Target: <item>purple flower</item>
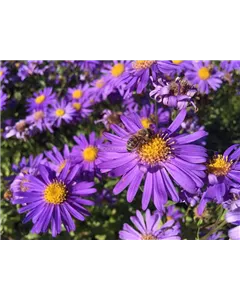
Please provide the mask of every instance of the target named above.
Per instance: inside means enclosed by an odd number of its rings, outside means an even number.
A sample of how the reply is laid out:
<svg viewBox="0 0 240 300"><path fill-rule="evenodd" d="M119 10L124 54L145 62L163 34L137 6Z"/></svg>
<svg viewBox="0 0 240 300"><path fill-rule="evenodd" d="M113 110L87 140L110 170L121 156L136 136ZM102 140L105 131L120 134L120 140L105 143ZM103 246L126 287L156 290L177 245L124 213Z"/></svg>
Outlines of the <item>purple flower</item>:
<svg viewBox="0 0 240 300"><path fill-rule="evenodd" d="M73 88L69 88L68 91L68 98L73 101L79 102L81 98L82 99L83 99L87 96L89 88L89 85L87 84L81 85L81 84Z"/></svg>
<svg viewBox="0 0 240 300"><path fill-rule="evenodd" d="M223 70L227 72L231 72L235 70L240 70L240 61L235 60L231 60L229 61L221 61L221 64L220 65Z"/></svg>
<svg viewBox="0 0 240 300"><path fill-rule="evenodd" d="M180 60L175 59L177 60L158 60L158 67L160 71L164 74L170 75L179 74L183 71L184 71L190 67L191 67L192 63L192 61L190 60Z"/></svg>
<svg viewBox="0 0 240 300"><path fill-rule="evenodd" d="M52 169L58 174L66 167L67 163L71 163L70 155L70 151L68 145L64 144L63 154L54 146L52 149L52 151L45 151L46 158L47 157L50 161L51 162L47 162L48 166Z"/></svg>
<svg viewBox="0 0 240 300"><path fill-rule="evenodd" d="M26 122L30 127L31 128L36 128L40 130L41 132L46 130L47 129L52 133L53 131L51 127L52 126L52 122L48 117L48 113L46 109L46 108L38 110L33 110L33 113L29 116L27 116L26 121Z"/></svg>
<svg viewBox="0 0 240 300"><path fill-rule="evenodd" d="M36 74L43 75L44 71L46 70L47 66L43 68L40 68L39 65L40 65L44 62L42 61L36 61L32 60L34 61L27 61L27 63L26 65L24 64L21 65L18 70L18 75L21 79L22 81L27 77Z"/></svg>
<svg viewBox="0 0 240 300"><path fill-rule="evenodd" d="M188 70L185 74L186 78L193 84L197 85L200 92L208 94L209 92L209 87L213 89L213 90L217 90L220 86L222 82L222 79L223 73L218 71L217 67L215 67L208 61L200 61L196 62L193 62L192 67L192 69Z"/></svg>
<svg viewBox="0 0 240 300"><path fill-rule="evenodd" d="M174 81L168 82L165 80L161 78L158 79L158 84L153 83L155 89L150 92L150 97L154 97L154 99L158 102L168 106L180 109L186 108L190 102L193 106L195 106L193 101L192 99L196 93L197 92L196 88L193 87L185 80L178 78Z"/></svg>
<svg viewBox="0 0 240 300"><path fill-rule="evenodd" d="M112 87L108 84L107 83L107 76L102 76L102 77L92 82L89 91L89 98L96 103L100 102L106 99L108 96L112 91Z"/></svg>
<svg viewBox="0 0 240 300"><path fill-rule="evenodd" d="M149 81L151 75L155 81L157 77L157 74L161 73L160 72L159 67L157 61L152 60L136 60L138 61L133 61L131 66L122 79L125 84L126 84L125 88L126 92L125 97L129 96L130 93L135 89L138 94L140 94L146 87Z"/></svg>
<svg viewBox="0 0 240 300"><path fill-rule="evenodd" d="M134 224L135 228L130 226L125 223L123 226L123 230L120 231L119 234L120 239L125 240L180 240L179 233L180 233L179 226L174 224L174 220L168 221L164 224L162 224L160 214L156 213L155 212L152 216L149 210L147 210L144 217L138 209L135 216L130 217L131 222Z"/></svg>
<svg viewBox="0 0 240 300"><path fill-rule="evenodd" d="M227 212L225 217L227 222L232 224L236 226L235 227L229 230L228 233L229 238L233 240L240 240L240 203L238 203L239 206L233 210L228 212Z"/></svg>
<svg viewBox="0 0 240 300"><path fill-rule="evenodd" d="M114 194L118 194L128 187L127 198L127 202L132 202L139 189L142 180L145 181L142 200L142 209L145 210L148 206L149 202L152 196L155 207L162 212L169 196L173 201L178 202L179 197L175 187L173 181L179 186L189 193L194 194L203 186L202 178L205 178L205 164L207 155L205 147L191 144L208 134L204 131L199 131L189 135L177 135L176 132L186 116L186 110L182 110L168 128L155 132L151 129L143 129L140 117L135 113L130 116L120 116L125 128L125 130L116 124L111 127L116 134L105 133L105 137L112 143L101 146L99 153L99 157L104 161L98 165L102 172L110 172L110 175L115 177L122 176L121 180L117 184L113 190ZM136 140L136 132L138 137Z"/></svg>
<svg viewBox="0 0 240 300"><path fill-rule="evenodd" d="M6 77L8 73L8 69L5 67L0 67L0 83L8 83L8 81L7 77Z"/></svg>
<svg viewBox="0 0 240 300"><path fill-rule="evenodd" d="M7 100L7 96L1 89L0 91L0 111L1 111L5 110L6 100Z"/></svg>
<svg viewBox="0 0 240 300"><path fill-rule="evenodd" d="M89 216L89 212L83 207L86 205L93 205L92 201L82 198L97 191L93 188L94 182L76 182L75 179L78 169L77 165L71 169L68 163L61 173L57 177L56 173L47 167L42 165L39 166L39 176L27 175L25 184L27 191L16 192L17 198L12 202L15 204L20 204L23 206L19 209L19 213L27 213L22 223L28 223L31 219L34 225L31 232L38 234L41 232L47 232L49 227L51 226L52 236L55 237L61 232L61 224L63 224L68 232L76 230L72 217L84 222L86 216Z"/></svg>
<svg viewBox="0 0 240 300"><path fill-rule="evenodd" d="M53 106L49 109L49 117L52 121L57 127L61 127L60 126L62 122L63 121L67 123L68 123L71 121L72 121L74 114L75 116L75 111L71 103L69 103L67 104L65 100L61 100L61 102L57 102L51 105Z"/></svg>
<svg viewBox="0 0 240 300"><path fill-rule="evenodd" d="M117 201L117 197L113 195L111 191L105 188L100 191L98 191L98 193L95 198L95 205L101 206L101 205L105 204L110 205L110 206L115 204Z"/></svg>
<svg viewBox="0 0 240 300"><path fill-rule="evenodd" d="M157 116L155 116L155 105L153 104L144 104L142 108L139 113L141 120L142 126L145 128L150 128L151 123L152 124L156 124L156 121L158 121L160 126L167 124L170 120L170 111L161 107L157 109Z"/></svg>
<svg viewBox="0 0 240 300"><path fill-rule="evenodd" d="M20 120L17 122L12 126L7 126L5 127L4 138L9 138L14 136L18 139L24 139L24 140L29 137L33 134L34 134L34 129L28 127L26 120Z"/></svg>
<svg viewBox="0 0 240 300"><path fill-rule="evenodd" d="M74 114L74 118L79 121L80 120L86 118L92 113L92 109L90 108L92 105L92 104L91 100L87 97L82 97L84 98L76 99L76 100L74 99L70 100L71 105L75 112Z"/></svg>
<svg viewBox="0 0 240 300"><path fill-rule="evenodd" d="M105 64L103 69L102 70L103 73L105 78L106 84L110 90L118 89L121 93L122 89L121 88L123 84L124 82L125 84L125 77L128 72L129 66L130 68L131 62L129 61L123 61L125 60L118 61L114 60L113 63Z"/></svg>
<svg viewBox="0 0 240 300"><path fill-rule="evenodd" d="M240 155L240 144L236 144L231 146L225 151L223 155L218 154L214 156L212 160L211 159L207 165L208 175L208 186L206 190L203 194L201 200L198 210L199 215L202 214L208 202L213 200L217 202L218 204L223 202L225 198L228 194L230 188L240 188L240 165L239 161Z"/></svg>
<svg viewBox="0 0 240 300"><path fill-rule="evenodd" d="M164 213L166 217L167 221L168 221L172 220L177 221L184 216L183 215L174 205L172 205L167 207L165 213Z"/></svg>
<svg viewBox="0 0 240 300"><path fill-rule="evenodd" d="M84 60L82 61L76 61L77 65L81 68L80 69L86 72L91 72L93 71L99 66L100 62L96 60Z"/></svg>
<svg viewBox="0 0 240 300"><path fill-rule="evenodd" d="M12 202L16 197L17 199L16 193L21 191L23 192L28 190L28 189L25 184L28 180L26 178L27 175L37 175L38 171L38 168L40 164L45 164L47 159L43 158L43 154L41 154L35 157L31 155L27 160L24 156L21 160L18 165L13 165L12 168L13 170L17 175L12 176L9 178L12 182L10 186L10 189L13 195L13 197Z"/></svg>
<svg viewBox="0 0 240 300"><path fill-rule="evenodd" d="M73 146L71 155L71 159L72 159L74 164L79 164L82 170L87 172L94 173L97 167L96 166L100 161L98 156L99 148L102 144L103 143L102 139L95 136L95 132L91 132L88 139L82 134L78 136L74 136L74 140L78 145L77 146Z"/></svg>
<svg viewBox="0 0 240 300"><path fill-rule="evenodd" d="M46 108L49 104L54 104L56 101L56 97L55 93L52 92L52 88L45 88L45 89L38 92L34 93L33 97L27 100L28 104L28 110L29 112L33 112L35 110L42 110Z"/></svg>
<svg viewBox="0 0 240 300"><path fill-rule="evenodd" d="M95 124L102 123L103 123L107 130L109 131L112 124L117 124L117 125L121 123L120 115L121 117L122 113L120 112L114 112L108 109L104 109L103 111L102 118L94 122Z"/></svg>

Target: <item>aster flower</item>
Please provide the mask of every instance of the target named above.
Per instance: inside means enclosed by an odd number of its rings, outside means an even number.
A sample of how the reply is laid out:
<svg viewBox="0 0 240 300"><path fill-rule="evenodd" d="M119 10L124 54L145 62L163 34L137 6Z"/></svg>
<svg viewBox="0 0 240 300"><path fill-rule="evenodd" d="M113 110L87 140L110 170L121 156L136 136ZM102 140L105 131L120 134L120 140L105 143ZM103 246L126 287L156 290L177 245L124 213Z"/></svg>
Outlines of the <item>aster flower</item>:
<svg viewBox="0 0 240 300"><path fill-rule="evenodd" d="M81 68L80 69L86 72L91 72L93 71L99 66L100 62L96 60L84 60L82 61L76 61L77 65Z"/></svg>
<svg viewBox="0 0 240 300"><path fill-rule="evenodd" d="M192 69L187 71L185 74L186 78L193 84L197 85L200 92L208 94L209 92L209 87L213 89L213 90L217 90L220 86L222 82L222 78L223 74L222 72L218 71L217 67L215 67L208 61L199 61L197 62L193 62L192 67Z"/></svg>
<svg viewBox="0 0 240 300"><path fill-rule="evenodd" d="M53 94L52 88L45 88L45 89L38 92L34 93L33 97L27 100L28 104L28 110L29 112L33 112L35 110L40 110L44 109L50 104L52 104L56 102L56 96L54 92Z"/></svg>
<svg viewBox="0 0 240 300"><path fill-rule="evenodd" d="M201 216L208 202L214 200L219 204L223 202L228 193L231 188L240 188L240 161L239 163L240 155L240 145L236 144L231 146L225 151L223 155L218 154L213 157L207 164L208 178L208 186L206 190L203 194L198 208L198 212Z"/></svg>
<svg viewBox="0 0 240 300"><path fill-rule="evenodd" d="M143 128L140 117L134 112L131 117L122 115L121 119L126 129L124 129L117 125L112 125L112 129L116 134L105 133L105 137L112 143L100 147L99 156L103 161L98 165L102 172L110 172L112 177L123 176L113 190L114 194L118 194L129 186L127 194L127 201L132 202L139 189L141 182L145 181L142 200L142 209L145 210L148 206L149 202L152 196L154 204L158 210L163 211L169 195L173 201L178 202L179 197L173 182L191 194L195 194L199 188L203 186L202 178L205 178L205 164L207 155L205 147L191 144L208 134L204 131L199 131L189 135L177 135L176 133L186 115L186 110L182 110L173 122L168 128L155 132L147 130L142 131ZM134 150L132 146L136 141L136 133L139 138L139 130L144 137L137 140L137 144Z"/></svg>
<svg viewBox="0 0 240 300"><path fill-rule="evenodd" d="M28 175L26 176L27 182L26 181L27 192L16 192L17 199L14 199L14 204L22 204L22 206L19 210L19 213L27 213L22 223L28 223L31 219L34 225L31 232L38 234L41 232L46 233L51 225L52 236L55 237L61 232L61 224L63 224L68 232L76 230L72 217L84 222L86 216L90 215L88 211L83 207L86 205L93 205L92 201L82 198L96 192L96 188L92 188L94 184L93 182L76 182L75 178L78 171L78 167L70 168L70 164L67 164L61 173L57 176L56 173L46 166L40 165L39 168L39 176Z"/></svg>
<svg viewBox="0 0 240 300"><path fill-rule="evenodd" d="M97 168L97 163L99 163L99 159L98 155L99 149L103 142L101 138L97 138L94 131L89 135L89 139L88 139L82 134L78 136L74 136L74 139L77 144L77 146L73 146L72 150L71 157L73 164L79 164L82 170L94 174Z"/></svg>
<svg viewBox="0 0 240 300"><path fill-rule="evenodd" d="M0 82L3 83L8 83L8 80L6 76L7 76L8 72L8 71L7 67L0 67Z"/></svg>
<svg viewBox="0 0 240 300"><path fill-rule="evenodd" d="M122 60L120 61L114 60L113 62L106 64L105 64L103 69L101 70L105 76L106 85L107 85L110 90L118 89L118 91L122 91L121 87L125 81L125 77L127 73L128 75L128 70L131 64L131 62Z"/></svg>
<svg viewBox="0 0 240 300"><path fill-rule="evenodd" d="M89 85L87 84L81 85L81 84L73 88L69 88L67 94L68 92L68 98L73 101L79 102L80 99L84 99L84 96L85 98L87 94L89 89Z"/></svg>
<svg viewBox="0 0 240 300"><path fill-rule="evenodd" d="M159 67L157 61L152 60L138 60L132 62L131 65L126 73L123 77L122 79L125 84L126 84L125 88L126 92L124 97L126 97L135 89L138 94L140 94L146 87L150 79L151 75L155 81L157 77L157 74L161 73L160 72Z"/></svg>
<svg viewBox="0 0 240 300"><path fill-rule="evenodd" d="M226 72L231 72L235 70L240 70L240 61L236 60L230 60L228 61L221 61L220 67Z"/></svg>
<svg viewBox="0 0 240 300"><path fill-rule="evenodd" d="M94 124L103 123L107 130L109 131L112 124L117 124L117 125L121 123L120 115L121 117L122 113L120 112L114 112L108 109L105 109L103 110L102 119L97 120L93 123L96 123Z"/></svg>
<svg viewBox="0 0 240 300"><path fill-rule="evenodd" d="M1 111L5 110L6 100L7 100L7 96L1 89L0 91L0 111Z"/></svg>
<svg viewBox="0 0 240 300"><path fill-rule="evenodd" d="M20 120L17 122L12 126L7 126L5 127L4 138L9 138L14 136L18 139L25 139L34 134L34 129L30 128L27 123L26 120L22 119L24 120Z"/></svg>
<svg viewBox="0 0 240 300"><path fill-rule="evenodd" d="M182 109L187 107L189 103L195 106L193 101L192 99L196 93L197 92L196 88L193 87L185 80L178 78L173 81L169 82L161 78L158 79L158 85L153 82L154 88L155 89L150 92L150 97L153 97L157 102L162 103L167 106Z"/></svg>
<svg viewBox="0 0 240 300"><path fill-rule="evenodd" d="M123 230L120 231L119 234L120 239L125 240L180 240L179 233L180 233L179 226L174 224L175 222L172 220L167 222L161 226L161 216L157 213L151 215L149 210L146 211L145 218L141 213L138 209L135 216L130 217L131 222L134 224L135 228L125 223L123 226Z"/></svg>
<svg viewBox="0 0 240 300"><path fill-rule="evenodd" d="M174 220L174 221L178 221L179 219L183 217L183 214L173 205L167 207L165 212L164 214L166 217L167 221Z"/></svg>
<svg viewBox="0 0 240 300"><path fill-rule="evenodd" d="M71 103L66 103L66 101L65 100L61 100L61 102L57 102L53 104L49 110L49 117L56 126L59 127L63 121L67 123L69 123L72 121L73 117L75 114L75 109L73 108Z"/></svg>
<svg viewBox="0 0 240 300"><path fill-rule="evenodd" d="M191 61L175 60L164 60L162 61L157 61L159 70L164 74L170 75L174 75L177 73L181 73L181 71L185 70L186 67L190 65L191 65Z"/></svg>
<svg viewBox="0 0 240 300"><path fill-rule="evenodd" d="M240 191L239 189L238 193L234 194L234 200L231 201L231 204L229 208L229 211L226 213L225 218L227 222L232 224L236 226L234 227L228 231L228 235L230 239L235 240L240 240Z"/></svg>
<svg viewBox="0 0 240 300"><path fill-rule="evenodd" d="M52 127L52 122L48 117L48 113L45 107L44 109L37 110L33 110L33 113L30 115L26 117L26 122L30 127L31 128L36 128L41 132L46 130L46 129L50 131L52 133L53 131L51 125Z"/></svg>
<svg viewBox="0 0 240 300"><path fill-rule="evenodd" d="M92 113L92 109L90 108L92 105L91 101L89 98L83 97L82 99L82 97L79 99L74 99L70 100L71 105L75 113L74 112L74 117L76 120L80 120L84 118L86 118Z"/></svg>
<svg viewBox="0 0 240 300"><path fill-rule="evenodd" d="M45 151L45 153L46 157L51 161L49 162L48 163L49 167L54 170L57 174L61 172L66 166L67 163L71 163L70 155L70 151L68 145L66 144L64 145L63 154L54 146L52 149L52 151Z"/></svg>
<svg viewBox="0 0 240 300"><path fill-rule="evenodd" d="M191 206L192 207L193 207L200 202L201 196L202 194L200 189L196 192L195 196L194 194L191 194L183 190L181 190L179 194L180 202L184 203Z"/></svg>
<svg viewBox="0 0 240 300"><path fill-rule="evenodd" d="M98 103L106 99L113 89L111 86L112 85L107 84L107 76L103 76L93 81L89 90L89 98L93 100L95 102L93 103Z"/></svg>
<svg viewBox="0 0 240 300"><path fill-rule="evenodd" d="M13 199L17 198L16 193L21 191L23 192L28 190L29 189L25 185L27 181L26 176L30 174L33 175L37 175L38 171L38 168L40 164L45 164L47 160L43 157L43 153L34 157L32 154L27 160L24 156L21 160L18 165L13 165L12 168L16 175L12 176L9 177L8 180L11 180L10 190L11 190L13 195Z"/></svg>
<svg viewBox="0 0 240 300"><path fill-rule="evenodd" d="M155 105L153 104L144 104L142 108L139 113L141 120L142 126L145 128L150 128L151 123L152 124L156 124L156 120L157 122L158 120L160 126L161 126L168 123L170 120L170 111L161 107L157 109L157 117L155 115Z"/></svg>
<svg viewBox="0 0 240 300"><path fill-rule="evenodd" d="M39 65L40 65L44 62L42 61L32 60L34 61L27 61L27 64L23 64L19 67L18 71L18 75L21 79L22 81L29 76L36 74L43 75L44 71L46 70L47 66L43 67L45 68L40 68Z"/></svg>

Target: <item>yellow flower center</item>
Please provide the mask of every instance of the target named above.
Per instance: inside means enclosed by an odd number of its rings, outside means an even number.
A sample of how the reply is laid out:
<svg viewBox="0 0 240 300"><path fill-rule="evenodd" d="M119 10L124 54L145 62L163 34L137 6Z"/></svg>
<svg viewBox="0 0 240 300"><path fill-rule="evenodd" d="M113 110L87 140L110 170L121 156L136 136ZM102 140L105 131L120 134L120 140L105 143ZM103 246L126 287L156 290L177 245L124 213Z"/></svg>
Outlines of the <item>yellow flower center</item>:
<svg viewBox="0 0 240 300"><path fill-rule="evenodd" d="M16 68L19 68L20 64L21 63L15 63Z"/></svg>
<svg viewBox="0 0 240 300"><path fill-rule="evenodd" d="M228 161L228 159L227 157L223 157L223 155L217 155L217 156L213 158L210 162L207 167L208 167L208 172L217 176L223 176L227 175L230 170L232 163L232 161Z"/></svg>
<svg viewBox="0 0 240 300"><path fill-rule="evenodd" d="M44 191L44 198L47 203L55 204L59 204L65 201L68 193L66 186L63 182L55 180L56 181L54 181L48 185Z"/></svg>
<svg viewBox="0 0 240 300"><path fill-rule="evenodd" d="M83 91L78 89L76 90L72 93L72 97L75 99L78 99L82 97L83 93Z"/></svg>
<svg viewBox="0 0 240 300"><path fill-rule="evenodd" d="M178 65L182 63L184 61L182 60L172 60L173 63Z"/></svg>
<svg viewBox="0 0 240 300"><path fill-rule="evenodd" d="M65 110L61 109L57 109L55 112L56 116L60 117L64 115L65 114Z"/></svg>
<svg viewBox="0 0 240 300"><path fill-rule="evenodd" d="M153 165L162 161L166 160L171 151L170 147L168 146L166 141L162 138L158 136L157 136L153 138L148 142L139 147L138 151L137 151L139 156L142 161L151 165Z"/></svg>
<svg viewBox="0 0 240 300"><path fill-rule="evenodd" d="M104 80L102 79L100 79L96 81L96 84L95 84L97 88L102 88L104 85Z"/></svg>
<svg viewBox="0 0 240 300"><path fill-rule="evenodd" d="M167 216L167 221L173 220L174 219L170 216Z"/></svg>
<svg viewBox="0 0 240 300"><path fill-rule="evenodd" d="M132 66L137 70L145 69L150 68L155 61L153 60L138 60L134 62L133 62Z"/></svg>
<svg viewBox="0 0 240 300"><path fill-rule="evenodd" d="M119 63L115 65L112 67L112 68L111 72L114 77L118 77L123 73L125 69L124 64Z"/></svg>
<svg viewBox="0 0 240 300"><path fill-rule="evenodd" d="M151 234L144 234L146 235L142 235L141 238L143 240L157 240L157 238Z"/></svg>
<svg viewBox="0 0 240 300"><path fill-rule="evenodd" d="M43 95L41 95L37 97L36 96L35 103L40 104L45 100L45 96Z"/></svg>
<svg viewBox="0 0 240 300"><path fill-rule="evenodd" d="M86 148L85 148L83 152L83 156L84 160L90 162L94 161L97 157L98 153L98 149L96 147L90 146Z"/></svg>
<svg viewBox="0 0 240 300"><path fill-rule="evenodd" d="M44 112L42 111L38 111L34 113L34 119L37 121L44 118Z"/></svg>
<svg viewBox="0 0 240 300"><path fill-rule="evenodd" d="M0 71L0 76L4 75L3 74L3 71Z"/></svg>
<svg viewBox="0 0 240 300"><path fill-rule="evenodd" d="M78 111L81 109L81 103L76 102L72 104L73 108Z"/></svg>
<svg viewBox="0 0 240 300"><path fill-rule="evenodd" d="M208 69L209 68L203 67L198 70L198 75L201 80L206 80L210 77L210 73Z"/></svg>
<svg viewBox="0 0 240 300"><path fill-rule="evenodd" d="M58 169L58 173L60 173L64 168L66 166L67 160L65 160L59 165Z"/></svg>
<svg viewBox="0 0 240 300"><path fill-rule="evenodd" d="M141 121L143 127L147 129L149 128L152 123L148 118L142 118Z"/></svg>

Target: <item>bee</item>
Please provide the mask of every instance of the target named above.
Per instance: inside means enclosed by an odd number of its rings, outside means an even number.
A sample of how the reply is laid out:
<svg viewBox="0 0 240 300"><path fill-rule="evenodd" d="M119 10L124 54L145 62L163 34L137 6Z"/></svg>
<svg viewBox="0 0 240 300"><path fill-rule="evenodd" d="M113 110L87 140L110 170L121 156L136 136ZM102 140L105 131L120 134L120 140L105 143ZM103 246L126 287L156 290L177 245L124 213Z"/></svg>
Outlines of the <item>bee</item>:
<svg viewBox="0 0 240 300"><path fill-rule="evenodd" d="M138 149L141 146L147 142L152 138L154 134L153 130L149 129L142 128L144 129L141 129L135 134L130 137L127 142L127 151L129 152L133 152L133 151Z"/></svg>
<svg viewBox="0 0 240 300"><path fill-rule="evenodd" d="M11 191L10 190L9 188L4 194L4 196L3 196L5 200L9 200L7 201L11 200L12 196L13 196Z"/></svg>

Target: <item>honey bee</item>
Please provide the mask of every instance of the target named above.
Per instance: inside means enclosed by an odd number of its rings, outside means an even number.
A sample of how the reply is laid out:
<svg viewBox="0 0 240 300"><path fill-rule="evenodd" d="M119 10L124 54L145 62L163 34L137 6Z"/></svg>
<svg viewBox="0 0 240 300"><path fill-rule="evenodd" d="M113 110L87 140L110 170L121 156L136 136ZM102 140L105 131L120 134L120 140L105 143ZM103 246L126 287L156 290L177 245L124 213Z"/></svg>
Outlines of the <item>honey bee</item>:
<svg viewBox="0 0 240 300"><path fill-rule="evenodd" d="M148 142L148 140L152 138L154 134L153 130L149 129L142 128L144 129L141 129L135 134L130 137L127 142L127 151L129 152L133 152L133 151L138 149L141 146L147 142Z"/></svg>
<svg viewBox="0 0 240 300"><path fill-rule="evenodd" d="M9 200L7 201L11 200L12 196L12 193L9 188L4 194L4 196L3 196L5 200Z"/></svg>

